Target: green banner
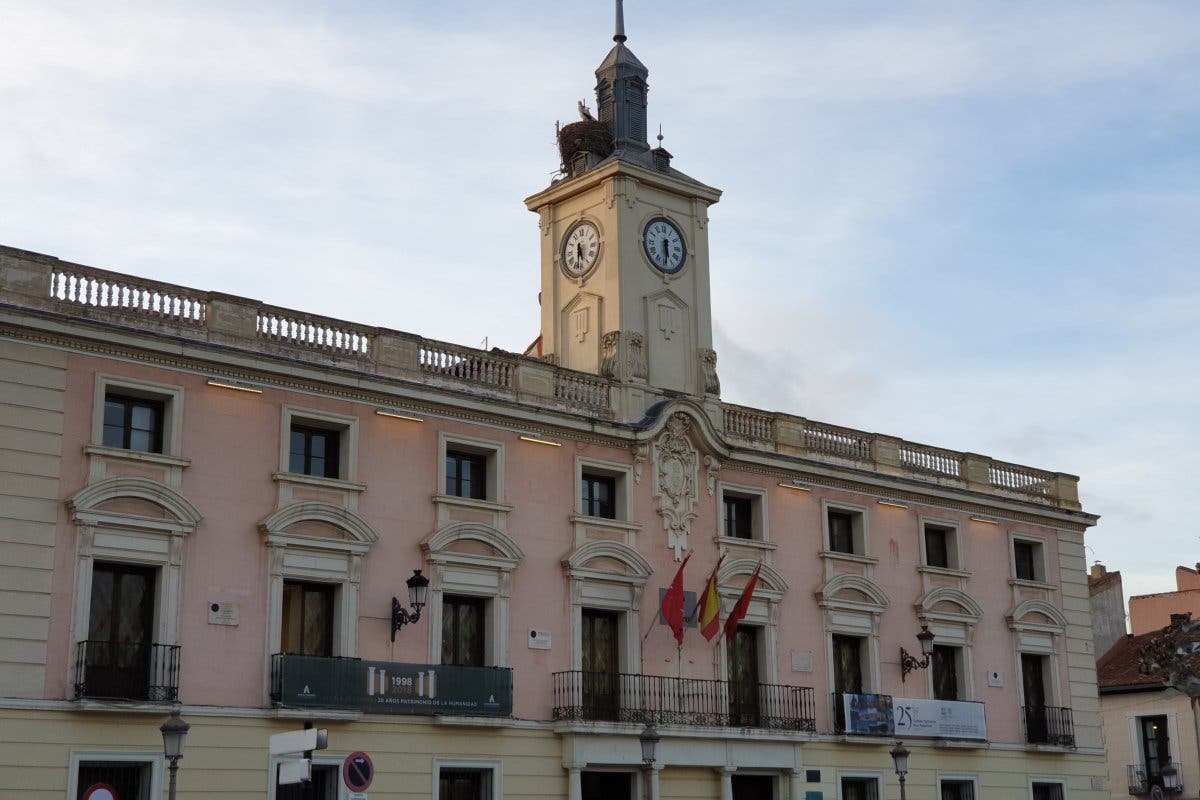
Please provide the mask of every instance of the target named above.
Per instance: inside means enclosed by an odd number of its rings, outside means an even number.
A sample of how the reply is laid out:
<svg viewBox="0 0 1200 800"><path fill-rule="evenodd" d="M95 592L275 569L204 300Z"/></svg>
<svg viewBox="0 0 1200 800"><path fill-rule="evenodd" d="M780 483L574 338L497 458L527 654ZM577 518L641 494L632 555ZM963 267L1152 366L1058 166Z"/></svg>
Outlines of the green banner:
<svg viewBox="0 0 1200 800"><path fill-rule="evenodd" d="M274 658L273 700L282 706L352 709L370 713L395 714L455 715L504 717L512 714L512 669L399 663L277 654Z"/></svg>

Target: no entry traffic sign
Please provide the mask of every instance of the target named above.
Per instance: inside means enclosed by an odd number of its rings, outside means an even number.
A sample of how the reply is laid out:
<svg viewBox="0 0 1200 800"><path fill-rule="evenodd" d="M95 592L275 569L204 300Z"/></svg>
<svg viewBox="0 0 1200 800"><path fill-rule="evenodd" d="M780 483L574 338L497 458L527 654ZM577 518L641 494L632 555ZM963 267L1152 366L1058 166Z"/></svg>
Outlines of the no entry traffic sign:
<svg viewBox="0 0 1200 800"><path fill-rule="evenodd" d="M347 788L354 792L366 792L371 785L374 774L373 764L369 756L364 752L356 751L347 756L343 764L342 772L343 780Z"/></svg>

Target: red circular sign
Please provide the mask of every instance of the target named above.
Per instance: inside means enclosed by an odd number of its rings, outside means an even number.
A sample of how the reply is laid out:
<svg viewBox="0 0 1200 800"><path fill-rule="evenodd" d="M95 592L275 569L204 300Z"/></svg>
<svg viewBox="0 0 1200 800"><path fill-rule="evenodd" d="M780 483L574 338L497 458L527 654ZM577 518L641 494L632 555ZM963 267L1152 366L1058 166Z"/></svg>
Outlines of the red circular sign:
<svg viewBox="0 0 1200 800"><path fill-rule="evenodd" d="M83 800L119 800L119 796L114 788L107 784L101 783L96 783L89 787L85 792L83 796Z"/></svg>
<svg viewBox="0 0 1200 800"><path fill-rule="evenodd" d="M354 792L366 792L371 785L374 775L373 763L367 753L356 751L347 756L343 763L342 774L344 783L348 789Z"/></svg>

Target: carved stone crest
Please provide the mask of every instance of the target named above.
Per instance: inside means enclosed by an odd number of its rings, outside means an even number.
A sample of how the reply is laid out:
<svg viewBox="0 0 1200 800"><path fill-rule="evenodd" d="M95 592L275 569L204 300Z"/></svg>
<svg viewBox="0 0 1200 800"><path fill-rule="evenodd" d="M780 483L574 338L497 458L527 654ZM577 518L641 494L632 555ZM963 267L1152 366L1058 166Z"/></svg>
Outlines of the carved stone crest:
<svg viewBox="0 0 1200 800"><path fill-rule="evenodd" d="M630 378L637 379L647 379L648 371L644 347L644 339L641 333L631 332L628 338L628 373Z"/></svg>
<svg viewBox="0 0 1200 800"><path fill-rule="evenodd" d="M692 422L686 414L676 413L668 420L665 428L653 444L654 492L667 536L669 548L675 550L675 560L682 560L682 550L687 549L687 538L696 513L699 455L688 436Z"/></svg>
<svg viewBox="0 0 1200 800"><path fill-rule="evenodd" d="M602 336L602 354L600 370L601 375L611 379L620 377L617 373L618 357L618 349L621 335L619 331L610 331Z"/></svg>

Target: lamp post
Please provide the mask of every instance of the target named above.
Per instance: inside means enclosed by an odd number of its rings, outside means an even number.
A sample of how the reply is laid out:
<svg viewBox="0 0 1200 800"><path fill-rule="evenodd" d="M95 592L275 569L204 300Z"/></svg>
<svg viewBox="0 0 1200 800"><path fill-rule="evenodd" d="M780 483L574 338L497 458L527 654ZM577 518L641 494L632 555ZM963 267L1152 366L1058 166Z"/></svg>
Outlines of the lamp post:
<svg viewBox="0 0 1200 800"><path fill-rule="evenodd" d="M404 608L396 597L392 597L391 642L395 641L396 633L407 624L417 622L420 618L420 613L427 601L430 580L422 574L421 569L416 569L411 577L407 581L409 605L414 609L410 612Z"/></svg>
<svg viewBox="0 0 1200 800"><path fill-rule="evenodd" d="M654 764L656 760L656 750L661 737L657 732L652 723L648 722L639 737L643 764L647 773L647 786L646 793L649 800L657 800L658 795L657 786L657 775L654 770Z"/></svg>
<svg viewBox="0 0 1200 800"><path fill-rule="evenodd" d="M160 730L163 740L164 756L169 762L169 800L175 800L176 794L176 778L178 766L178 761L182 758L185 739L190 727L188 723L180 718L179 707L174 707L171 712L170 717L161 725Z"/></svg>
<svg viewBox="0 0 1200 800"><path fill-rule="evenodd" d="M900 662L902 669L902 681L903 683L908 673L916 669L927 669L930 663L935 635L929 630L927 625L922 625L922 631L915 636L918 640L923 658L919 660L910 654L902 646Z"/></svg>
<svg viewBox="0 0 1200 800"><path fill-rule="evenodd" d="M908 762L909 752L904 746L902 742L897 741L890 752L890 754L894 762L894 768L899 780L900 788L900 800L906 800L905 785L905 780L908 769Z"/></svg>

